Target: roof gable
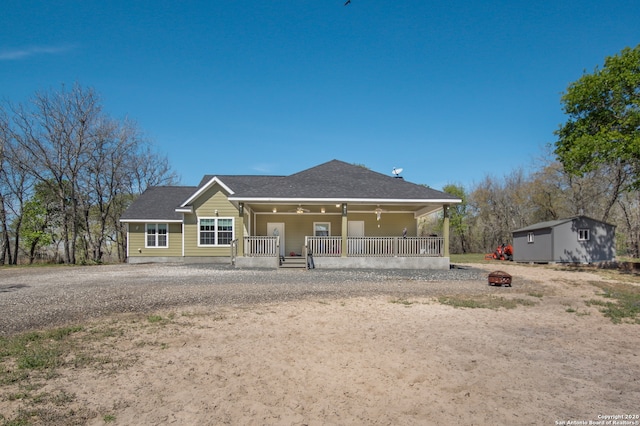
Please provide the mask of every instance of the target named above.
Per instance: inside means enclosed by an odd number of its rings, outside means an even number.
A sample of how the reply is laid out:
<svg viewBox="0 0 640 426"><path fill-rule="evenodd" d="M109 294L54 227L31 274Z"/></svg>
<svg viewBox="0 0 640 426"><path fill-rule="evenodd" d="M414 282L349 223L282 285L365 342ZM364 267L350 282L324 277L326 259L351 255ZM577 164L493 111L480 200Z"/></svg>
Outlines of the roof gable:
<svg viewBox="0 0 640 426"><path fill-rule="evenodd" d="M207 181L203 180L204 184L201 184L195 192L186 200L180 205L181 208L189 205L204 193L210 188L216 184L219 184L225 191L231 195L235 192L225 184L216 176L214 176Z"/></svg>

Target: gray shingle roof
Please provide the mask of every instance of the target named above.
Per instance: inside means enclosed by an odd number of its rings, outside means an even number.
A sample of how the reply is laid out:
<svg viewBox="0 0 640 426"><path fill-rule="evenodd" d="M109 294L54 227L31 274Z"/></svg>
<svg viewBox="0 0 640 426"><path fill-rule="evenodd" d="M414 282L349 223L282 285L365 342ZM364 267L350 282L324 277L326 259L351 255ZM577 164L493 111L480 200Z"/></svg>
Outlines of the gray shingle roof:
<svg viewBox="0 0 640 426"><path fill-rule="evenodd" d="M121 220L125 221L136 220L181 220L183 215L176 213L175 209L185 200L195 192L197 188L192 186L159 186L149 188L142 193L121 216Z"/></svg>
<svg viewBox="0 0 640 426"><path fill-rule="evenodd" d="M364 167L350 164L337 160L333 160L289 176L279 177L263 181L261 185L250 185L236 191L232 199L255 198L299 198L358 199L427 200L432 199L443 200L457 200L455 196L417 184L369 170Z"/></svg>
<svg viewBox="0 0 640 426"><path fill-rule="evenodd" d="M175 210L215 177L235 193L230 197L235 200L272 198L285 199L306 199L397 200L450 200L454 202L459 199L455 196L420 185L369 170L364 167L350 164L337 160L333 160L289 176L237 175L205 175L198 186L170 186L152 187L146 190L122 215L121 220L125 221L140 220L182 220L182 215Z"/></svg>
<svg viewBox="0 0 640 426"><path fill-rule="evenodd" d="M274 181L278 181L284 177L282 176L249 175L205 175L198 186L198 189L210 182L215 177L216 177L236 193L248 190L255 187L261 187L269 185L270 182Z"/></svg>

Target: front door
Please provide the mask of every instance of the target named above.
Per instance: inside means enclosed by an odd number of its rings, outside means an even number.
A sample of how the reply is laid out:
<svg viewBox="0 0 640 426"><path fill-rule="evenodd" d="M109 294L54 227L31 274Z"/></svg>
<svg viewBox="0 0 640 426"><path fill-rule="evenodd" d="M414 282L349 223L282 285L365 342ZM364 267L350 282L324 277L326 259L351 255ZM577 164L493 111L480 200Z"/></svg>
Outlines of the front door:
<svg viewBox="0 0 640 426"><path fill-rule="evenodd" d="M280 240L280 248L279 252L280 256L285 256L285 223L276 223L269 222L267 225L267 236L280 236L279 242Z"/></svg>
<svg viewBox="0 0 640 426"><path fill-rule="evenodd" d="M348 225L347 234L348 237L365 237L364 225L364 221L348 221ZM364 242L360 239L355 240L349 240L347 246L348 254L360 254L363 252Z"/></svg>
<svg viewBox="0 0 640 426"><path fill-rule="evenodd" d="M364 237L364 221L348 221L348 236L353 237Z"/></svg>

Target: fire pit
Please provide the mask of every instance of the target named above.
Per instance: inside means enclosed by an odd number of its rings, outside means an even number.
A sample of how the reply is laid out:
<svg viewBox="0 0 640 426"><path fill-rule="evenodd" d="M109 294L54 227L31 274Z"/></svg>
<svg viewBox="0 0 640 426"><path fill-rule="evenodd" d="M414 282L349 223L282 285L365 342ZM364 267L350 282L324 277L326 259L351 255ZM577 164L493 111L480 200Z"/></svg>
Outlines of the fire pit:
<svg viewBox="0 0 640 426"><path fill-rule="evenodd" d="M507 286L511 287L512 283L512 276L504 271L495 271L490 273L488 277L488 281L489 285Z"/></svg>

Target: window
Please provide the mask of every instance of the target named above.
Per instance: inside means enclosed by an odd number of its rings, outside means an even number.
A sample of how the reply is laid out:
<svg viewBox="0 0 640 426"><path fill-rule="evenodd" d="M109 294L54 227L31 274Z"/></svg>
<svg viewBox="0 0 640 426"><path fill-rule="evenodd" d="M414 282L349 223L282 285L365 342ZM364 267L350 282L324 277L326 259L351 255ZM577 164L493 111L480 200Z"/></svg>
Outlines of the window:
<svg viewBox="0 0 640 426"><path fill-rule="evenodd" d="M161 247L168 247L168 224L163 224L148 223L146 226L146 248Z"/></svg>
<svg viewBox="0 0 640 426"><path fill-rule="evenodd" d="M199 218L199 246L221 246L230 245L233 239L233 230L234 218Z"/></svg>
<svg viewBox="0 0 640 426"><path fill-rule="evenodd" d="M314 236L330 236L330 223L326 222L314 222Z"/></svg>
<svg viewBox="0 0 640 426"><path fill-rule="evenodd" d="M579 229L578 232L578 241L588 241L590 238L590 230L588 229Z"/></svg>
<svg viewBox="0 0 640 426"><path fill-rule="evenodd" d="M534 234L533 232L529 232L527 236L527 239L528 243L534 243Z"/></svg>

